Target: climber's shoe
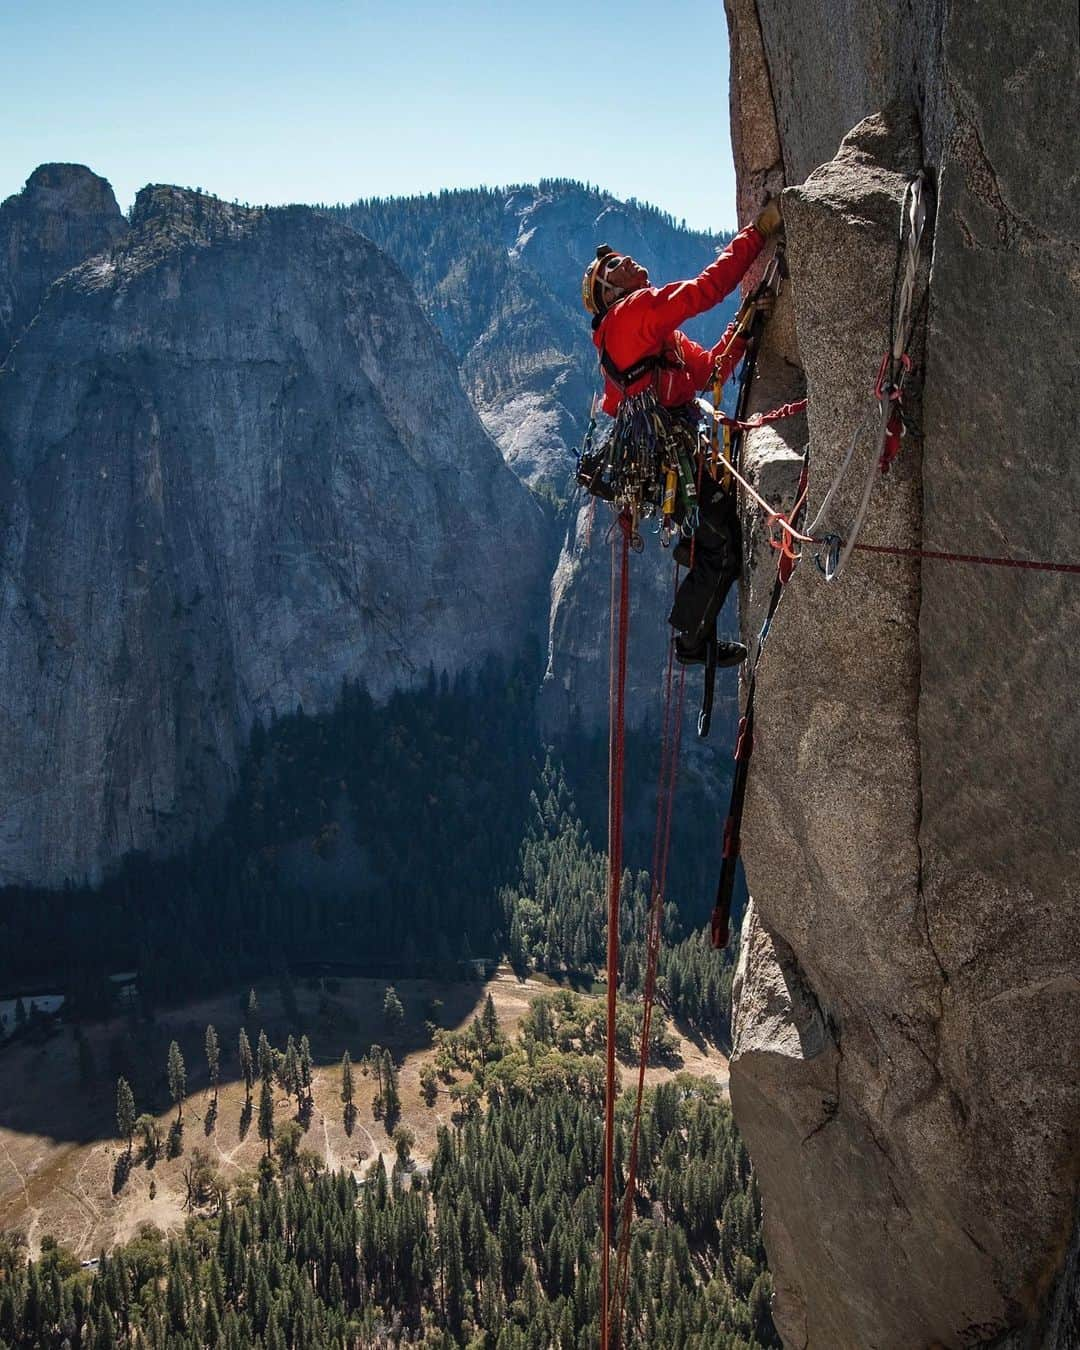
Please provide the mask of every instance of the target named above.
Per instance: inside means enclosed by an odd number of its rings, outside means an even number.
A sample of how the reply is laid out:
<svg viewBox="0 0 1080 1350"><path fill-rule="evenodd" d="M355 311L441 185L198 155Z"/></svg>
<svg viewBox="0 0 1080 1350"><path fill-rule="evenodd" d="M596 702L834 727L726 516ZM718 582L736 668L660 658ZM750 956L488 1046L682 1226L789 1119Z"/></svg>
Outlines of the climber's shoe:
<svg viewBox="0 0 1080 1350"><path fill-rule="evenodd" d="M691 553L693 542L692 538L681 537L672 552L672 556L674 560L678 565L689 568L691 565Z"/></svg>
<svg viewBox="0 0 1080 1350"><path fill-rule="evenodd" d="M715 640L710 637L696 644L690 643L682 634L677 634L675 641L675 658L682 665L707 664L709 644ZM740 665L748 657L748 648L742 642L716 641L716 666L721 667L728 667Z"/></svg>

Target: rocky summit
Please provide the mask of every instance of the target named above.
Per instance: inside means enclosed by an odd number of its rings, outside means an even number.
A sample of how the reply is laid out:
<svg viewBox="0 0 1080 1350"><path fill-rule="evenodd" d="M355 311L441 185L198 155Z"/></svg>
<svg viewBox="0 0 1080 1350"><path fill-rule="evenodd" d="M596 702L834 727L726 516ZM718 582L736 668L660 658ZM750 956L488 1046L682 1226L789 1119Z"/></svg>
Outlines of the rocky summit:
<svg viewBox="0 0 1080 1350"><path fill-rule="evenodd" d="M107 250L126 233L127 225L108 182L80 164L46 164L33 171L22 192L0 203L0 360L37 313L48 288L56 278L91 255Z"/></svg>
<svg viewBox="0 0 1080 1350"><path fill-rule="evenodd" d="M86 171L46 165L2 211L15 262L29 256L37 270L9 272L16 319L50 286L0 371L0 883L92 878L130 850L168 853L218 818L231 791L238 755L256 718L331 706L345 677L363 679L373 696L516 649L543 606L546 546L541 510L503 461L463 393L453 361L396 265L364 236L307 208L249 210L179 187L149 187L138 194L129 229L116 212L77 235L73 201L92 219L94 201L116 209L110 191ZM38 248L27 246L27 222L39 218Z"/></svg>
<svg viewBox="0 0 1080 1350"><path fill-rule="evenodd" d="M1076 563L1080 412L1072 371L1080 325L1077 9L856 2L839 22L828 6L728 0L736 156L744 216L767 191L783 191L791 279L760 362L756 407L808 393L809 426L751 435L746 463L774 500L791 505L803 446L809 442L812 518L854 432L873 405L873 383L889 332L902 202L913 174L925 169L932 216L916 290L915 369L906 404L913 425L889 474L876 483L861 542L914 555L858 553L829 585L806 557L786 594L761 665L757 698L758 740L743 832L751 894L736 985L732 1101L760 1180L778 1327L787 1346L853 1350L930 1346L1074 1347L1080 1343L1076 1213L1080 1150L1080 943L1077 936L1080 738L1074 698L1080 587L1070 574L943 560L925 552ZM747 630L758 622L775 572L759 525L748 517ZM833 524L850 520L872 450L863 442L855 476L837 496Z"/></svg>

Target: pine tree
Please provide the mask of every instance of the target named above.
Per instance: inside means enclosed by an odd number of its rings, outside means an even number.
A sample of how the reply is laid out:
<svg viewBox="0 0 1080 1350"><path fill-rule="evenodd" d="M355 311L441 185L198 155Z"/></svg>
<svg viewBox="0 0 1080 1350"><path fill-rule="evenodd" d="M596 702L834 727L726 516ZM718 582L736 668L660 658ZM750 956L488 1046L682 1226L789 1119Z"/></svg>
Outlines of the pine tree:
<svg viewBox="0 0 1080 1350"><path fill-rule="evenodd" d="M178 1113L177 1118L178 1123L182 1118L182 1108L186 1093L186 1071L183 1057L177 1042L173 1040L170 1044L168 1053L167 1070L168 1087L172 1101L176 1104Z"/></svg>
<svg viewBox="0 0 1080 1350"><path fill-rule="evenodd" d="M274 1069L274 1054L264 1030L260 1030L257 1047L257 1058L259 1075L264 1083L270 1083L273 1077Z"/></svg>
<svg viewBox="0 0 1080 1350"><path fill-rule="evenodd" d="M239 1032L238 1045L240 1067L245 1086L246 1098L250 1101L252 1087L254 1079L254 1068L253 1057L249 1040L245 1030L241 1028Z"/></svg>
<svg viewBox="0 0 1080 1350"><path fill-rule="evenodd" d="M135 1104L132 1089L125 1078L119 1077L117 1084L117 1126L120 1137L126 1140L128 1153L130 1156L136 1117Z"/></svg>
<svg viewBox="0 0 1080 1350"><path fill-rule="evenodd" d="M404 1009L393 985L386 987L383 1005L383 1019L389 1033L394 1034L399 1030L404 1020Z"/></svg>
<svg viewBox="0 0 1080 1350"><path fill-rule="evenodd" d="M264 1078L261 1083L259 1108L258 1113L258 1136L265 1142L267 1157L269 1157L274 1133L274 1104L271 1084Z"/></svg>
<svg viewBox="0 0 1080 1350"><path fill-rule="evenodd" d="M354 1081L351 1060L348 1052L346 1049L341 1062L341 1098L344 1104L346 1123L350 1123L352 1118L354 1097Z"/></svg>
<svg viewBox="0 0 1080 1350"><path fill-rule="evenodd" d="M293 1036L289 1034L287 1041L286 1049L281 1068L281 1079L283 1087L288 1094L296 1096L298 1110L301 1104L301 1095L302 1091L299 1056Z"/></svg>
<svg viewBox="0 0 1080 1350"><path fill-rule="evenodd" d="M209 1075L209 1080L214 1091L214 1100L217 1100L220 1071L220 1049L217 1034L213 1025L207 1025L205 1040L205 1046Z"/></svg>
<svg viewBox="0 0 1080 1350"><path fill-rule="evenodd" d="M383 1049L381 1073L383 1083L383 1113L387 1129L391 1131L400 1112L400 1101L397 1074L390 1051Z"/></svg>
<svg viewBox="0 0 1080 1350"><path fill-rule="evenodd" d="M310 1100L312 1091L312 1071L313 1067L311 1051L308 1037L305 1033L301 1038L299 1049L299 1063L301 1087L306 1097Z"/></svg>
<svg viewBox="0 0 1080 1350"><path fill-rule="evenodd" d="M499 1034L499 1026L498 1019L492 996L490 992L486 996L482 1018L482 1026L485 1044L489 1046L495 1043Z"/></svg>

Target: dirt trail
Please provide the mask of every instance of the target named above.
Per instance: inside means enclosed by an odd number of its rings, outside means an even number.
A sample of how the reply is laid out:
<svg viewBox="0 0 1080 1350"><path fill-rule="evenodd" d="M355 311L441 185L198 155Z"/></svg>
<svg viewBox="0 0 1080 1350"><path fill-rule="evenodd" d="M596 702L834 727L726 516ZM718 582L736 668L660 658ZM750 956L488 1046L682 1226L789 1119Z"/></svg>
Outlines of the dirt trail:
<svg viewBox="0 0 1080 1350"><path fill-rule="evenodd" d="M324 1139L324 1153L327 1169L331 1171L337 1170L338 1164L336 1153L331 1145L325 1115L320 1115Z"/></svg>
<svg viewBox="0 0 1080 1350"><path fill-rule="evenodd" d="M40 1217L40 1209L32 1204L26 1176L16 1162L7 1144L0 1138L0 1147L3 1151L5 1159L17 1177L23 1196L24 1212L31 1216L31 1220L26 1232L27 1241L32 1247L36 1238Z"/></svg>

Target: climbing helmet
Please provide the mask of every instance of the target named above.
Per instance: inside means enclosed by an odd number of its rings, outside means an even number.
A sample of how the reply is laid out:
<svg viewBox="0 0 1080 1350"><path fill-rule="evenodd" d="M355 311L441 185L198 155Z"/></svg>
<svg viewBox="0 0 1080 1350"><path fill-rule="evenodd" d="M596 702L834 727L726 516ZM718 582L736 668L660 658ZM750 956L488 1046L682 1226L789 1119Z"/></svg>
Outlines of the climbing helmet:
<svg viewBox="0 0 1080 1350"><path fill-rule="evenodd" d="M587 311L595 315L600 314L622 294L622 290L606 280L607 273L622 262L624 255L618 253L605 243L597 248L595 259L591 261L585 271L582 281L582 302Z"/></svg>

